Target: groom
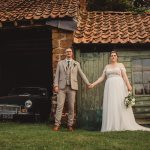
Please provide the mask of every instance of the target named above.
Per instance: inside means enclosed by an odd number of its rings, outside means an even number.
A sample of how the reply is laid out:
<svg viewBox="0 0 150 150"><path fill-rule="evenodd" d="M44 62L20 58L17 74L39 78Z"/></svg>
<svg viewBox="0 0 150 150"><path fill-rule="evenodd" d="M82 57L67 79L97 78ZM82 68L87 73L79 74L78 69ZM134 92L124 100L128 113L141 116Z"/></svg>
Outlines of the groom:
<svg viewBox="0 0 150 150"><path fill-rule="evenodd" d="M66 58L66 59L60 61L57 65L56 73L54 81L54 91L59 94L57 94L57 105L55 117L55 124L53 129L54 131L58 131L60 127L63 108L64 106L65 100L67 97L68 103L68 122L67 127L68 125L68 131L73 131L74 112L74 108L76 92L78 89L78 83L77 78L78 74L79 74L88 87L90 84L88 80L83 72L80 67L80 65L77 61L73 60L73 49L71 48L69 48L65 50Z"/></svg>

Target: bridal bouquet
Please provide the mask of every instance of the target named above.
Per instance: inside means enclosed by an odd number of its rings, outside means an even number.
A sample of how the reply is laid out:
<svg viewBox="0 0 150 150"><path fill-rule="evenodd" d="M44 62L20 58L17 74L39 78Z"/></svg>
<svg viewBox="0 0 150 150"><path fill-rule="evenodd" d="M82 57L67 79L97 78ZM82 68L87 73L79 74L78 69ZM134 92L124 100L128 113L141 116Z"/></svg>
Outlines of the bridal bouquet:
<svg viewBox="0 0 150 150"><path fill-rule="evenodd" d="M130 91L127 97L126 96L124 102L126 107L128 108L128 107L136 105L135 104L135 99L132 95Z"/></svg>

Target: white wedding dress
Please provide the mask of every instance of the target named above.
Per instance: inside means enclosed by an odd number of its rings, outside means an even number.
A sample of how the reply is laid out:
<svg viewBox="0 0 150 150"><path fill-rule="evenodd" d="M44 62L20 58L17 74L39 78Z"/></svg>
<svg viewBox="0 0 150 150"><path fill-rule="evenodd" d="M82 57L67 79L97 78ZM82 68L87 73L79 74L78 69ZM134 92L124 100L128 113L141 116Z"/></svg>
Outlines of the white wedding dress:
<svg viewBox="0 0 150 150"><path fill-rule="evenodd" d="M102 132L109 131L115 131L134 130L141 130L150 131L150 128L143 127L136 123L133 112L132 107L128 108L127 109L124 103L124 98L128 95L128 91L125 83L122 77L122 71L126 71L124 67L120 68L119 66L114 68L107 67L104 69L103 74L107 79L105 83L104 93L103 102L103 109L102 122L102 126L101 130Z"/></svg>

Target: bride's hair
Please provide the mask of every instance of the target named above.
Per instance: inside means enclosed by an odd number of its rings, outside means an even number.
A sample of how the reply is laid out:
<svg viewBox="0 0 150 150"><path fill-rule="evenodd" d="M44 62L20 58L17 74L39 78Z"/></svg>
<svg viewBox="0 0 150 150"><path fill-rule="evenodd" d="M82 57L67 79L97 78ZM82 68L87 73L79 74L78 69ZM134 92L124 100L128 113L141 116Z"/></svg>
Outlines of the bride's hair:
<svg viewBox="0 0 150 150"><path fill-rule="evenodd" d="M115 53L117 56L118 58L118 54L117 51L113 50L110 52L110 57L112 53Z"/></svg>

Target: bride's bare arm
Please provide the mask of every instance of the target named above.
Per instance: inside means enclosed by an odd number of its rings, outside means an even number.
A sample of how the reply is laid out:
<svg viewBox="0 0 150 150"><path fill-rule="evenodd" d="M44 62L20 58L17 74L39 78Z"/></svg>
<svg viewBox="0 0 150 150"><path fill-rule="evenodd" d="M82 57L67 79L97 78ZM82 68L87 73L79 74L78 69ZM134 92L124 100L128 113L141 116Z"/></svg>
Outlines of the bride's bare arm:
<svg viewBox="0 0 150 150"><path fill-rule="evenodd" d="M129 92L130 91L132 90L132 87L127 76L125 68L123 64L122 63L120 64L122 75L122 76L125 82Z"/></svg>
<svg viewBox="0 0 150 150"><path fill-rule="evenodd" d="M105 78L105 72L106 66L102 74L96 81L91 84L91 87L93 87L102 82Z"/></svg>
<svg viewBox="0 0 150 150"><path fill-rule="evenodd" d="M105 74L102 74L96 81L92 83L93 87L102 82L105 78Z"/></svg>

